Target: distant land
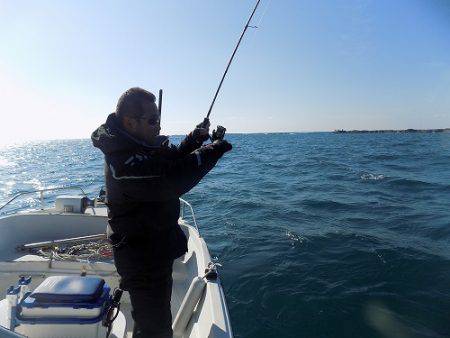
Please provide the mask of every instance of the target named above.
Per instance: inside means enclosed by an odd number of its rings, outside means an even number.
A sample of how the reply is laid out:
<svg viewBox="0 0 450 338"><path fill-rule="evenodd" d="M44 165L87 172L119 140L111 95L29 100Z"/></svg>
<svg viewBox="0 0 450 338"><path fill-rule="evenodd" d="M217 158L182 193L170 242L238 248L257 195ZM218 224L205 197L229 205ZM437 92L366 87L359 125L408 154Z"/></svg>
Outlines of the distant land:
<svg viewBox="0 0 450 338"><path fill-rule="evenodd" d="M450 132L450 128L445 128L441 129L416 129L394 130L346 130L342 129L334 130L334 133L437 133Z"/></svg>

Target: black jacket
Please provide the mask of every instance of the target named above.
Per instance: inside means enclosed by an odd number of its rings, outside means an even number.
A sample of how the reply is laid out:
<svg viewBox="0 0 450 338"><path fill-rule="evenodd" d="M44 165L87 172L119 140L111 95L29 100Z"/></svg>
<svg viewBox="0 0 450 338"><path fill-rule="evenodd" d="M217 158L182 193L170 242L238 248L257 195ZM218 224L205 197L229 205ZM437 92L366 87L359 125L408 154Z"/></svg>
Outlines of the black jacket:
<svg viewBox="0 0 450 338"><path fill-rule="evenodd" d="M128 244L138 246L157 259L174 259L179 257L187 251L187 239L178 224L180 208L179 197L193 188L214 166L223 153L213 145L202 146L194 140L190 133L178 147L170 146L166 136L159 136L156 145L149 146L135 139L121 129L115 118L115 114L110 114L107 119L106 123L102 125L92 134L91 138L94 146L100 149L105 154L105 168L106 190L109 223L117 238L124 238Z"/></svg>

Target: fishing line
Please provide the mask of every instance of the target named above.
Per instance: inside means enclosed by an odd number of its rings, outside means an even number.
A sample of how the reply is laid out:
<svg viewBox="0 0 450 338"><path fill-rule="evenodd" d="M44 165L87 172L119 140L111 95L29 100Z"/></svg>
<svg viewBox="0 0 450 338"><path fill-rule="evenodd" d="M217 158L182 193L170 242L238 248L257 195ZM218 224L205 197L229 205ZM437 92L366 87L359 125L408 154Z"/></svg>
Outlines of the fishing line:
<svg viewBox="0 0 450 338"><path fill-rule="evenodd" d="M202 124L207 125L209 121L209 117L221 88L225 78L227 74L231 64L237 51L244 36L246 32L249 27L253 27L255 26L250 26L251 21L259 5L261 0L257 0L256 4L243 30L231 56L229 60L224 73L221 79L210 106L207 115L204 120Z"/></svg>
<svg viewBox="0 0 450 338"><path fill-rule="evenodd" d="M270 0L267 2L262 14L259 19L257 24L255 25L258 29L259 28L262 21L262 20L266 14L268 10L270 3L271 5L272 0ZM254 34L256 33L255 31Z"/></svg>
<svg viewBox="0 0 450 338"><path fill-rule="evenodd" d="M249 44L250 45L252 44L254 40L254 36L256 35L257 31L257 29L261 28L261 23L267 12L272 0L268 0L262 13L259 18L257 24L256 22L255 26L250 26L251 28L255 28L252 35L250 36L248 40L250 41Z"/></svg>

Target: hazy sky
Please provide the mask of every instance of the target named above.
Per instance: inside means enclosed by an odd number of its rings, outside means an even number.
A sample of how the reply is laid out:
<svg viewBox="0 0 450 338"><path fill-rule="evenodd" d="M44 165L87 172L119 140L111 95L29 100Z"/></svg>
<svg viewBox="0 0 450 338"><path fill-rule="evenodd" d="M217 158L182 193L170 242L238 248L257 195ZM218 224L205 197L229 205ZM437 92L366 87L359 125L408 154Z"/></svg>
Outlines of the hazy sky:
<svg viewBox="0 0 450 338"><path fill-rule="evenodd" d="M141 1L18 1L0 0L0 144L30 139L85 138L112 112L121 93L131 86L140 86L155 92L162 87L165 92L162 125L165 134L186 133L204 117L228 58L254 4L254 0L200 1L163 0ZM222 124L231 132L286 131L314 131L338 129L421 128L450 127L450 2L446 0L352 0L263 0L254 20L256 25L267 8L258 29L249 31L240 49L212 114L212 124Z"/></svg>

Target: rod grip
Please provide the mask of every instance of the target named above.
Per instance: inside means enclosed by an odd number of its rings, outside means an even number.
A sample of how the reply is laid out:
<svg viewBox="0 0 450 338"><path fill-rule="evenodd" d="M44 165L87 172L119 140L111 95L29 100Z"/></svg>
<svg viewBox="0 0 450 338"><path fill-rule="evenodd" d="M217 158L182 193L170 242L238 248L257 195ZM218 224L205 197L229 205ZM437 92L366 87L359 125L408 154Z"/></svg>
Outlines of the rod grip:
<svg viewBox="0 0 450 338"><path fill-rule="evenodd" d="M201 128L206 128L204 129L208 128L208 125L210 122L208 117L205 117L203 121L200 125Z"/></svg>

